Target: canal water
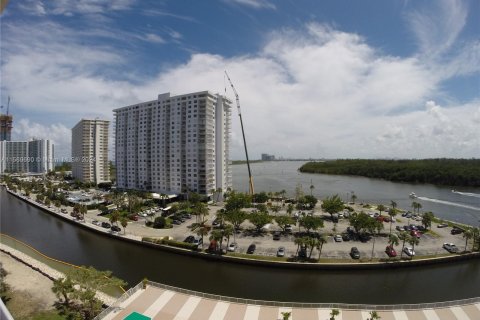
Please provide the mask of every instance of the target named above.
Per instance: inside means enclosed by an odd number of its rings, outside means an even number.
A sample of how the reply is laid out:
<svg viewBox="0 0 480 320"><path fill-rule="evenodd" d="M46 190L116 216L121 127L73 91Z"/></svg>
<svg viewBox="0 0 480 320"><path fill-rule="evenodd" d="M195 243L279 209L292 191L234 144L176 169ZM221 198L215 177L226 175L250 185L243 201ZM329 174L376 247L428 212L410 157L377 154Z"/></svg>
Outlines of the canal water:
<svg viewBox="0 0 480 320"><path fill-rule="evenodd" d="M326 303L330 302L364 304L395 304L446 301L479 296L480 280L480 260L476 260L433 266L389 270L347 271L296 270L250 266L216 262L165 252L109 238L75 226L34 207L7 193L4 188L0 188L0 231L32 246L48 256L78 265L91 265L100 270L112 270L115 276L125 279L132 286L145 277L151 280L183 288L227 296L267 300Z"/></svg>
<svg viewBox="0 0 480 320"><path fill-rule="evenodd" d="M319 174L302 173L297 170L306 162L296 161L272 161L268 162L255 163L251 165L255 188L255 192L277 192L285 189L290 196L294 195L295 187L300 184L305 194L310 194L310 185L314 186L313 195L320 199L337 194L345 201L349 200L353 191L357 197L357 202L389 205L392 200L398 204L398 208L412 210L411 203L415 201L422 205L421 212L432 211L436 216L450 220L476 226L480 225L480 188L466 188L442 186L438 186L427 184L395 183L384 180L353 176L342 176ZM240 191L248 192L248 173L246 165L233 165L233 189ZM419 197L413 200L408 196L413 192Z"/></svg>

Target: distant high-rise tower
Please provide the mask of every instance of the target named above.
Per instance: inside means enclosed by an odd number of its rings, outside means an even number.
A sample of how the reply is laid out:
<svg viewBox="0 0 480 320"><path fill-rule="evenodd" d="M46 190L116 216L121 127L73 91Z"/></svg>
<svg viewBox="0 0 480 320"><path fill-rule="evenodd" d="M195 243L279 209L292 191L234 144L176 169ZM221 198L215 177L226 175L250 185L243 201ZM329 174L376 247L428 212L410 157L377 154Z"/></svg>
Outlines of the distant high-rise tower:
<svg viewBox="0 0 480 320"><path fill-rule="evenodd" d="M219 189L225 190L233 185L229 157L229 147L231 124L231 101L221 95L203 91L173 96L168 93L160 94L156 100L139 103L114 110L115 116L115 152L117 183L117 188L142 190L172 194L177 194L191 191L206 195L211 194Z"/></svg>
<svg viewBox="0 0 480 320"><path fill-rule="evenodd" d="M0 114L0 141L11 141L11 135L13 120L13 116L11 115L4 114Z"/></svg>
<svg viewBox="0 0 480 320"><path fill-rule="evenodd" d="M93 182L97 184L111 181L109 173L108 154L108 143L109 121L105 120L90 120L82 119L72 130L72 176L82 182Z"/></svg>

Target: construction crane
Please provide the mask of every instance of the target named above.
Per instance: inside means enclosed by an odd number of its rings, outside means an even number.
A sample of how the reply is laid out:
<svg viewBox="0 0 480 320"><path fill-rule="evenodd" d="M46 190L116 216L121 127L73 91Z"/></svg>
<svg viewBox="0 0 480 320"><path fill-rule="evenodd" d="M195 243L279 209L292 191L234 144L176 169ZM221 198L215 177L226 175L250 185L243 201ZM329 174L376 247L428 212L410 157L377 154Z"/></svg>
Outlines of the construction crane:
<svg viewBox="0 0 480 320"><path fill-rule="evenodd" d="M10 96L8 96L7 106L6 113L7 117L9 114L9 110L10 100Z"/></svg>
<svg viewBox="0 0 480 320"><path fill-rule="evenodd" d="M242 133L245 151L249 178L249 193L252 197L254 194L254 190L253 177L251 171L246 142L244 130L242 117L240 105L239 96L228 74L226 70L225 69L225 74L235 95L236 99L236 103L241 126Z"/></svg>

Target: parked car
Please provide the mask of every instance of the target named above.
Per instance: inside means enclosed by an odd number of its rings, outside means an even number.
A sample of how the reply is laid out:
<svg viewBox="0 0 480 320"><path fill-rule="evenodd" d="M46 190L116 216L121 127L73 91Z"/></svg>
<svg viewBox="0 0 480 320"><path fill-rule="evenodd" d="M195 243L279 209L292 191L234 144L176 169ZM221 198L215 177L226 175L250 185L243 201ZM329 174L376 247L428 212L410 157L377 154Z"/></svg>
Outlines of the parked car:
<svg viewBox="0 0 480 320"><path fill-rule="evenodd" d="M104 228L108 229L112 227L111 226L108 222L102 222L101 226Z"/></svg>
<svg viewBox="0 0 480 320"><path fill-rule="evenodd" d="M291 225L290 224L286 224L288 225L285 225L285 231L290 233L291 231L292 233L293 229Z"/></svg>
<svg viewBox="0 0 480 320"><path fill-rule="evenodd" d="M406 255L411 257L416 255L415 254L415 253L412 247L405 247L404 250L403 250Z"/></svg>
<svg viewBox="0 0 480 320"><path fill-rule="evenodd" d="M196 245L197 247L203 244L203 241L201 237L194 237L193 242L192 240L192 244Z"/></svg>
<svg viewBox="0 0 480 320"><path fill-rule="evenodd" d="M444 243L443 246L443 248L447 250L448 252L453 253L457 253L458 251L458 249L455 244L451 243Z"/></svg>
<svg viewBox="0 0 480 320"><path fill-rule="evenodd" d="M359 240L364 243L369 241L371 238L371 236L367 234L363 233L362 232L359 236Z"/></svg>
<svg viewBox="0 0 480 320"><path fill-rule="evenodd" d="M93 220L92 223L94 225L98 225L96 226L100 225L99 221L97 220Z"/></svg>
<svg viewBox="0 0 480 320"><path fill-rule="evenodd" d="M230 243L227 250L230 252L235 252L237 248L237 243L233 242L234 243Z"/></svg>
<svg viewBox="0 0 480 320"><path fill-rule="evenodd" d="M398 225L394 228L398 231L404 231L403 227Z"/></svg>
<svg viewBox="0 0 480 320"><path fill-rule="evenodd" d="M335 242L342 242L342 236L340 235L335 235L334 238Z"/></svg>
<svg viewBox="0 0 480 320"><path fill-rule="evenodd" d="M179 225L182 223L180 220L176 220L176 219L172 221L172 224Z"/></svg>
<svg viewBox="0 0 480 320"><path fill-rule="evenodd" d="M300 258L307 258L307 251L306 247L301 247L299 251L298 256Z"/></svg>
<svg viewBox="0 0 480 320"><path fill-rule="evenodd" d="M110 229L115 232L120 232L121 230L121 228L117 226L113 225Z"/></svg>
<svg viewBox="0 0 480 320"><path fill-rule="evenodd" d="M279 247L277 251L277 257L284 257L285 255L285 248L283 247Z"/></svg>
<svg viewBox="0 0 480 320"><path fill-rule="evenodd" d="M186 243L193 243L193 242L195 239L195 237L191 235L189 236L187 236L184 241Z"/></svg>
<svg viewBox="0 0 480 320"><path fill-rule="evenodd" d="M446 223L441 223L437 225L437 228L444 228L448 227L448 224Z"/></svg>
<svg viewBox="0 0 480 320"><path fill-rule="evenodd" d="M461 228L457 227L453 227L451 231L451 234L454 235L463 233L465 231Z"/></svg>
<svg viewBox="0 0 480 320"><path fill-rule="evenodd" d="M247 250L247 254L252 254L254 253L256 249L256 245L255 244L251 244L251 246L250 244Z"/></svg>
<svg viewBox="0 0 480 320"><path fill-rule="evenodd" d="M280 232L274 232L273 236L273 240L280 240Z"/></svg>
<svg viewBox="0 0 480 320"><path fill-rule="evenodd" d="M419 238L421 237L421 233L419 231L413 230L410 232L410 235L414 237Z"/></svg>
<svg viewBox="0 0 480 320"><path fill-rule="evenodd" d="M360 253L357 247L352 247L350 252L350 256L354 259L359 259L360 257Z"/></svg>
<svg viewBox="0 0 480 320"><path fill-rule="evenodd" d="M387 246L385 251L388 256L391 257L396 257L397 255L396 251L395 250L392 246Z"/></svg>
<svg viewBox="0 0 480 320"><path fill-rule="evenodd" d="M351 236L347 233L343 233L345 234L342 234L342 240L345 241L349 241L351 240Z"/></svg>

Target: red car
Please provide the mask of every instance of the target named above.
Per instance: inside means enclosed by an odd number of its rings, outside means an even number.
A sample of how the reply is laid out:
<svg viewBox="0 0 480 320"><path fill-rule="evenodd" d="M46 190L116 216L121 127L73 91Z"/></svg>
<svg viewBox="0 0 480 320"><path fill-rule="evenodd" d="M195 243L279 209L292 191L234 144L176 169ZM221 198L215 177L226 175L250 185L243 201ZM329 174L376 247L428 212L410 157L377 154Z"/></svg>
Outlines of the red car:
<svg viewBox="0 0 480 320"><path fill-rule="evenodd" d="M410 232L411 236L418 238L422 237L421 236L421 233L420 232L416 230L413 230Z"/></svg>
<svg viewBox="0 0 480 320"><path fill-rule="evenodd" d="M397 254L394 248L390 246L387 246L385 251L388 256L391 257L396 257L397 255Z"/></svg>

